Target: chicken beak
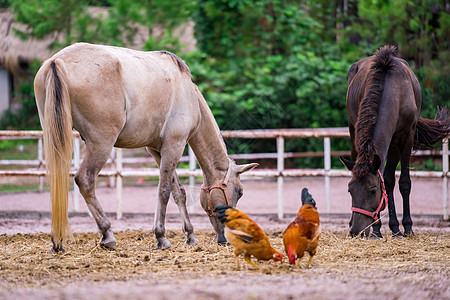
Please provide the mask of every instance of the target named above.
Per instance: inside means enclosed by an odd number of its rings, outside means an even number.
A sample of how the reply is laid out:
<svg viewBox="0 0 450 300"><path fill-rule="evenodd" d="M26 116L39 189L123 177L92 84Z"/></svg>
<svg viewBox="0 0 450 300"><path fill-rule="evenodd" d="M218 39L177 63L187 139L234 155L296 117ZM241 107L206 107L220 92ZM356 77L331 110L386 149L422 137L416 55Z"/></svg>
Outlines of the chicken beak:
<svg viewBox="0 0 450 300"><path fill-rule="evenodd" d="M292 265L295 265L296 259L296 255L293 255L291 248L291 245L289 245L288 252L289 263Z"/></svg>
<svg viewBox="0 0 450 300"><path fill-rule="evenodd" d="M289 262L291 265L295 265L296 261L296 260L295 256L290 256L289 258Z"/></svg>
<svg viewBox="0 0 450 300"><path fill-rule="evenodd" d="M283 254L281 253L276 253L273 255L274 261L275 262L282 261L283 257Z"/></svg>

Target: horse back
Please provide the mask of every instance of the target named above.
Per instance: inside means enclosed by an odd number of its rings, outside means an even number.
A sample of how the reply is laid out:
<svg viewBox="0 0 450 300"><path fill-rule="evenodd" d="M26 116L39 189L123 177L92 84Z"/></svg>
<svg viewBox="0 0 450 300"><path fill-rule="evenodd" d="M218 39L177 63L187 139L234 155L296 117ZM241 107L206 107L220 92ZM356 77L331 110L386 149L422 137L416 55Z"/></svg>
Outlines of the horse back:
<svg viewBox="0 0 450 300"><path fill-rule="evenodd" d="M382 96L378 110L380 111L379 118L380 123L390 120L408 120L408 124L416 123L420 113L421 97L420 85L416 77L405 60L393 56L391 69L387 70L383 84L381 87L382 91ZM349 120L349 125L355 125L359 114L360 105L361 101L365 98L371 85L370 79L371 71L374 62L375 56L370 56L356 62L349 68L348 77L349 86L347 92L347 109ZM405 125L398 123L396 128L398 130Z"/></svg>
<svg viewBox="0 0 450 300"><path fill-rule="evenodd" d="M188 135L195 126L195 117L198 112L198 106L196 94L190 76L189 70L185 64L173 54L162 51L144 52L123 48L82 43L77 43L62 50L53 56L49 61L57 59L63 60L67 74L74 128L79 131L84 138L96 141L103 139L113 140L116 147L133 148L147 146L159 150L165 134L178 135Z"/></svg>

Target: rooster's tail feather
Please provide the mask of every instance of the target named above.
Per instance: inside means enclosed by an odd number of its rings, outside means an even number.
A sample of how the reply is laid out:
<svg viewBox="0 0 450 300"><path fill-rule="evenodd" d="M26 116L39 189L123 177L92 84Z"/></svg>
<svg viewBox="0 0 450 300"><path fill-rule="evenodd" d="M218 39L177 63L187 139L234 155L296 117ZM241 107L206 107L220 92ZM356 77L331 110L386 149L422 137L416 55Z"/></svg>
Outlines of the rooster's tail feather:
<svg viewBox="0 0 450 300"><path fill-rule="evenodd" d="M232 207L230 206L224 205L220 205L215 208L214 211L218 213L217 217L218 217L221 222L223 223L227 222L227 217L226 212L228 209L232 209Z"/></svg>

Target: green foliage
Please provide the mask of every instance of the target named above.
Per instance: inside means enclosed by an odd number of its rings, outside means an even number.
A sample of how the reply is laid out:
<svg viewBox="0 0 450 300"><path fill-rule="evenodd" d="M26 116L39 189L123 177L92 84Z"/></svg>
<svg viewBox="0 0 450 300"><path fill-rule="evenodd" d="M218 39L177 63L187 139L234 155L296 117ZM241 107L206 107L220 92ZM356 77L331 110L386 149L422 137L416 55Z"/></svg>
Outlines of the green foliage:
<svg viewBox="0 0 450 300"><path fill-rule="evenodd" d="M413 158L413 162L412 164L415 170L437 171L442 171L442 164L437 162L431 158L426 159L422 159L420 160L416 158Z"/></svg>
<svg viewBox="0 0 450 300"><path fill-rule="evenodd" d="M190 67L193 77L209 104L221 129L242 129L346 126L347 122L345 98L347 86L347 70L353 62L370 55L380 46L393 43L398 46L400 56L408 61L422 85L423 100L421 117L433 118L437 105L443 105L450 95L448 62L450 57L449 43L450 21L446 0L400 0L396 1L374 0L348 1L345 8L342 1L272 0L155 0L151 1L139 0L15 0L10 2L16 20L28 25L30 32L19 32L23 37L32 36L40 38L56 33L66 38L52 46L59 47L78 41L124 46L130 44L138 37L138 30L148 30L150 38L144 42L143 50L167 49L183 57ZM174 27L191 19L194 21L198 49L191 53L180 54L182 46L173 33ZM229 152L262 152L275 150L275 144L262 140L227 140ZM286 140L286 151L322 151L322 140ZM20 93L30 92L24 99L25 113L31 113L31 90L24 84ZM99 5L109 7L106 15L95 15L87 5ZM332 143L333 150L349 150L349 141L341 139ZM23 126L16 117L8 115L0 126ZM295 160L300 166L311 166L323 163L317 158ZM153 35L160 26L166 29L163 35L157 38Z"/></svg>
<svg viewBox="0 0 450 300"><path fill-rule="evenodd" d="M132 44L138 31L147 28L150 32L157 26L161 26L167 29L161 39L156 39L152 36L145 42L144 50L167 49L176 52L183 47L172 35L173 27L187 21L189 16L196 7L194 0L187 1L179 0L170 1L158 0L154 1L112 0L100 0L94 1L90 0L16 0L4 5L10 5L15 21L28 25L25 31L14 30L15 34L24 39L31 37L38 38L45 38L56 34L63 38L57 39L49 46L56 49L81 41L86 42L107 44L121 46ZM0 129L39 129L39 120L34 99L33 78L40 65L30 68L30 75L20 81L20 86L15 92L15 97L20 99L22 107L18 112L5 111L0 119ZM96 5L94 4L108 6L108 14L95 13L95 10L88 9L88 5Z"/></svg>
<svg viewBox="0 0 450 300"><path fill-rule="evenodd" d="M85 11L87 7L86 5L87 1L73 0L37 0L33 1L23 0L14 0L11 7L16 21L27 24L30 35L39 38L43 38L53 33L64 34L66 38L66 44L70 44L75 41L72 31L74 23L74 19ZM23 36L22 37L26 38L28 34L17 30L15 31Z"/></svg>
<svg viewBox="0 0 450 300"><path fill-rule="evenodd" d="M449 80L450 76L450 69L448 63L450 56L450 16L448 12L448 1L422 0L407 0L385 1L361 0L358 6L358 14L350 17L352 24L345 32L345 37L340 43L346 50L346 58L352 56L358 58L371 54L375 48L385 44L393 44L398 46L399 56L407 60L417 76L422 87L423 100L422 115L433 118L437 105L444 105L450 94ZM356 45L349 47L349 41L356 36L360 39Z"/></svg>
<svg viewBox="0 0 450 300"><path fill-rule="evenodd" d="M31 191L36 191L38 187L38 184L33 185L29 184L23 184L19 185L15 184L1 184L0 187L0 193L17 193Z"/></svg>
<svg viewBox="0 0 450 300"><path fill-rule="evenodd" d="M163 0L149 1L141 0L137 1L129 0L111 0L111 6L108 11L108 16L103 19L95 32L99 32L101 37L100 42L107 44L121 46L132 44L138 31L146 28L150 34L149 38L145 41L143 50L152 50L167 49L176 52L181 50L181 46L176 38L173 37L172 32L173 28L188 21L191 14L196 7L196 1L190 0L179 0L167 1ZM156 39L153 34L160 26L165 29L162 38Z"/></svg>
<svg viewBox="0 0 450 300"><path fill-rule="evenodd" d="M26 159L24 160L36 159L37 147L37 140L33 140L27 139L23 140L17 139L19 140L0 140L0 156L3 159L10 159L21 160Z"/></svg>
<svg viewBox="0 0 450 300"><path fill-rule="evenodd" d="M338 47L328 40L320 40L324 30L321 24L310 17L300 1L236 1L202 0L194 17L199 49L207 53L200 58L205 62L200 66L191 64L191 71L212 110L221 129L293 128L298 127L333 127L346 125L346 111L345 102L347 69L351 64L341 59ZM229 142L229 149L238 152L257 152L272 146L267 146L267 140L244 141ZM321 146L322 141L310 140L299 140L286 144L286 151L313 151Z"/></svg>
<svg viewBox="0 0 450 300"><path fill-rule="evenodd" d="M0 0L0 8L8 8L10 5L10 0Z"/></svg>
<svg viewBox="0 0 450 300"><path fill-rule="evenodd" d="M16 21L26 24L29 31L16 31L16 33L25 39L29 36L43 38L56 33L63 37L63 41L56 41L51 47L60 48L79 41L122 46L132 44L138 31L147 28L151 34L156 25L166 28L169 33L165 35L163 41L157 43L153 40L147 41L147 47L175 43L174 39L167 40L173 27L187 21L189 16L196 7L196 1L190 0L175 0L171 1L159 0L150 1L142 0L99 0L95 1L83 0L15 0L11 5ZM90 5L100 5L108 7L108 14L97 13L87 8Z"/></svg>
<svg viewBox="0 0 450 300"><path fill-rule="evenodd" d="M200 0L199 8L193 17L196 25L196 36L199 48L217 59L232 59L236 57L260 57L266 55L292 55L298 49L297 45L314 45L317 32L322 25L308 16L300 1L282 1L266 0L252 1L248 0L234 1L210 0Z"/></svg>
<svg viewBox="0 0 450 300"><path fill-rule="evenodd" d="M16 147L17 145L17 140L4 140L0 141L0 151L11 150L11 149Z"/></svg>

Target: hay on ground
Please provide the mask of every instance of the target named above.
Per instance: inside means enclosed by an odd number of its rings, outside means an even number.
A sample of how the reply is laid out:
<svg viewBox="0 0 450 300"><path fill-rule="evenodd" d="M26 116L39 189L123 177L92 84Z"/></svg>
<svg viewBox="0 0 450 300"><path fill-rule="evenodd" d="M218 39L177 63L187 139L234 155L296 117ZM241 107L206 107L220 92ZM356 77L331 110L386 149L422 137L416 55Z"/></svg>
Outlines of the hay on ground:
<svg viewBox="0 0 450 300"><path fill-rule="evenodd" d="M76 233L72 242L66 244L66 252L62 254L50 254L50 234L26 234L0 235L0 289L12 290L17 287L28 288L47 286L63 286L69 282L84 281L126 281L130 279L137 279L156 274L163 277L202 275L221 276L232 276L237 272L246 272L268 274L299 273L318 274L322 273L349 274L365 276L369 272L387 272L418 273L425 277L442 276L450 279L450 236L436 232L421 234L408 238L396 238L388 237L378 240L351 239L343 232L323 231L317 253L309 269L305 267L308 255L295 267L290 267L286 258L281 264L271 261L257 263L262 267L258 270L248 265L241 259L241 270L236 270L232 246L218 246L214 241L216 236L209 231L201 231L196 233L200 243L194 247L184 246L184 233L176 231L167 233L173 248L166 250L156 250L153 236L150 231L137 230L116 232L118 251L107 251L98 246L99 236L94 233ZM283 252L282 233L278 231L267 233L274 248Z"/></svg>

